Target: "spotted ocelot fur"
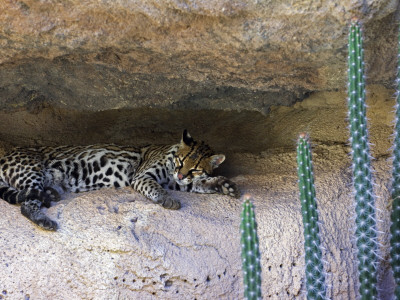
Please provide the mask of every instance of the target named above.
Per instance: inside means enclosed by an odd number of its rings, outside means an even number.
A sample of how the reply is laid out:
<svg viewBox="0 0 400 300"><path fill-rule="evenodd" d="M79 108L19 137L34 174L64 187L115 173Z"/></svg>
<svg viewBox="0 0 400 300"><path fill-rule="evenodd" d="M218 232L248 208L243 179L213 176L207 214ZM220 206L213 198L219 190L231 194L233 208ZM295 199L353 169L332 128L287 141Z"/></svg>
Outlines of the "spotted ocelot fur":
<svg viewBox="0 0 400 300"><path fill-rule="evenodd" d="M68 192L77 192L95 190L105 187L122 187L129 186L153 201L169 209L178 209L182 206L179 201L171 197L164 188L182 191L202 193L219 193L238 198L240 193L235 183L224 177L220 176L212 177L213 169L219 166L224 160L225 156L221 154L216 154L203 142L195 142L185 129L180 143L166 146L157 146L153 145L140 148L112 145L70 146L30 148L16 148L0 160L0 197L11 204L21 204L21 213L41 227L48 230L54 230L58 229L58 224L45 215L41 209L42 205L48 208L52 201L59 201L61 193Z"/></svg>

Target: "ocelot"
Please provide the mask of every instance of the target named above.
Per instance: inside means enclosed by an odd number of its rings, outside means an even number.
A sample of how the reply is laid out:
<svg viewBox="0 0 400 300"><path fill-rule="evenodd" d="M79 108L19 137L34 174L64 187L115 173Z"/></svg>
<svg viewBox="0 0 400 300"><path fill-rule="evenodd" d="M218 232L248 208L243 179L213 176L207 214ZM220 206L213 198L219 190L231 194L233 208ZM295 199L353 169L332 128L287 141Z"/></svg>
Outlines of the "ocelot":
<svg viewBox="0 0 400 300"><path fill-rule="evenodd" d="M112 145L70 146L30 148L16 148L0 160L0 198L12 204L21 204L21 213L29 219L41 227L48 230L57 230L58 224L47 216L42 210L42 206L49 207L52 201L59 201L62 193L96 190L105 187L122 187L129 186L153 201L168 209L178 209L182 206L179 201L171 197L164 188L175 190L202 193L219 193L238 198L241 194L236 184L222 176L211 177L213 170L225 160L224 154L216 154L203 142L195 142L188 132L184 130L180 144L161 146L150 145L140 148Z"/></svg>

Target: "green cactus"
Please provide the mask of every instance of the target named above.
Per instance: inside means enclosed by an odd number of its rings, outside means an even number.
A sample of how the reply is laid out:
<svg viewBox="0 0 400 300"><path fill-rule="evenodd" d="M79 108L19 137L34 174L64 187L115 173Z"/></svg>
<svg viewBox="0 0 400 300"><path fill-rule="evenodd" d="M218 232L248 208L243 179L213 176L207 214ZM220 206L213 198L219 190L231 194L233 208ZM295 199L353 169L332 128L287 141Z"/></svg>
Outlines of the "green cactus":
<svg viewBox="0 0 400 300"><path fill-rule="evenodd" d="M325 275L322 260L322 254L320 246L318 219L318 215L314 183L312 162L311 149L308 135L304 134L300 134L297 141L297 159L301 209L303 218L304 234L305 260L306 266L306 277L307 299L326 299L326 292Z"/></svg>
<svg viewBox="0 0 400 300"><path fill-rule="evenodd" d="M366 112L363 52L363 45L360 27L357 21L353 21L350 27L348 47L348 102L352 155L353 162L352 166L353 172L353 181L356 204L356 230L355 232L358 251L359 290L361 299L375 299L377 295L376 285L377 281L377 251L378 251L376 234L375 203L371 174Z"/></svg>
<svg viewBox="0 0 400 300"><path fill-rule="evenodd" d="M395 134L393 155L394 153L392 176L392 192L391 190L392 202L391 225L390 230L391 236L390 240L391 248L390 252L391 256L391 264L396 285L395 294L395 299L400 299L400 106L400 42L400 31L399 29L398 38L398 59L397 78L396 82L397 86L396 99L396 117Z"/></svg>
<svg viewBox="0 0 400 300"><path fill-rule="evenodd" d="M261 292L261 271L260 258L259 245L257 233L257 225L256 223L253 205L250 200L250 196L246 195L244 196L243 209L241 215L241 222L240 226L241 234L242 260L244 283L244 297L249 300L258 299L262 299Z"/></svg>

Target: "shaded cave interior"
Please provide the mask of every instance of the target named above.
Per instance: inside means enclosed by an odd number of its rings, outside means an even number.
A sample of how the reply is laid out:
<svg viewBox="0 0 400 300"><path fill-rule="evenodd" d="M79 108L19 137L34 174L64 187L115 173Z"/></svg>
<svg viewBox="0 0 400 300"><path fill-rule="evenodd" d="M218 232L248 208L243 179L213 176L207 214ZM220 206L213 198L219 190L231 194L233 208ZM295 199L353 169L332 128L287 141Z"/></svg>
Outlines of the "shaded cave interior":
<svg viewBox="0 0 400 300"><path fill-rule="evenodd" d="M170 144L179 142L183 129L187 129L196 140L203 140L217 152L225 153L228 158L217 172L229 176L244 174L264 174L271 171L259 160L267 160L269 155L284 152L294 152L297 135L301 132L309 132L314 144L339 145L347 149L346 90L325 92L295 91L264 91L218 85L216 82L196 82L188 79L128 73L104 62L96 64L64 58L49 60L41 59L23 60L17 63L4 65L0 70L0 96L3 100L0 109L0 139L6 149L12 146L59 145L83 145L101 143L141 146L148 144ZM376 156L387 155L390 144L393 116L393 91L382 85L369 85L368 104L374 108L369 110L372 143L380 146L373 148Z"/></svg>

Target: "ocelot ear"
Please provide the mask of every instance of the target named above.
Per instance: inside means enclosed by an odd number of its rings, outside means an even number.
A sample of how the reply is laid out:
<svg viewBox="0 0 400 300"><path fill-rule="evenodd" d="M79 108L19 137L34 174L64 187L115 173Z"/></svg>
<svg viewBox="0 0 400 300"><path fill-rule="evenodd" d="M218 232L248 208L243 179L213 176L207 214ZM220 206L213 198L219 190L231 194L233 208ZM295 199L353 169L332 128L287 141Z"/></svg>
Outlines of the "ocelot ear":
<svg viewBox="0 0 400 300"><path fill-rule="evenodd" d="M212 168L217 168L223 161L224 163L225 157L226 156L222 154L219 154L211 156L210 161Z"/></svg>
<svg viewBox="0 0 400 300"><path fill-rule="evenodd" d="M192 145L194 141L193 139L186 129L183 132L182 137L181 144L186 144L184 145L190 146Z"/></svg>

